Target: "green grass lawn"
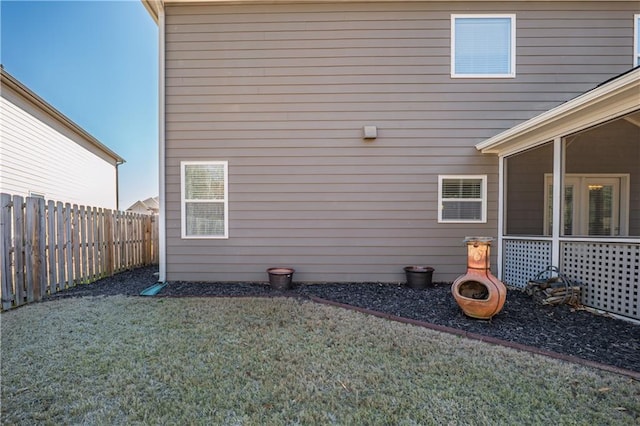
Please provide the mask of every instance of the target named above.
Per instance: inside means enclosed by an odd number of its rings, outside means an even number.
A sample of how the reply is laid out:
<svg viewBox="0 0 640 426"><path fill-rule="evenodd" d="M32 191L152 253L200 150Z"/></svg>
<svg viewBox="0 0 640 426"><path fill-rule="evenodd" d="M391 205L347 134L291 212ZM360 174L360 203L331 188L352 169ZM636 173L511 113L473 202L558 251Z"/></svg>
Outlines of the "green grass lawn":
<svg viewBox="0 0 640 426"><path fill-rule="evenodd" d="M1 395L2 424L210 424L231 425L339 424L343 425L494 424L640 424L640 383L619 375L332 307L289 299L196 299L129 298L117 297L68 299L30 305L1 315L2 338Z"/></svg>

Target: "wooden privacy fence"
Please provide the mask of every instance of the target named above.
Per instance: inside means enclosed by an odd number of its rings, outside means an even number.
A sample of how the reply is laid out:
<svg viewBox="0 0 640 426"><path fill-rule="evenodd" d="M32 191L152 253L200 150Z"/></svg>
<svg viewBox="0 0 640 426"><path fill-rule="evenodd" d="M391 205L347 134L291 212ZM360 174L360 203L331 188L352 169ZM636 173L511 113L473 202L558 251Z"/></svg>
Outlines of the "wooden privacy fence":
<svg viewBox="0 0 640 426"><path fill-rule="evenodd" d="M1 193L0 198L0 270L2 310L39 300L48 294L52 294L80 284L89 283L125 270L158 263L158 222L156 217L152 216L45 200L40 198L12 195Z"/></svg>

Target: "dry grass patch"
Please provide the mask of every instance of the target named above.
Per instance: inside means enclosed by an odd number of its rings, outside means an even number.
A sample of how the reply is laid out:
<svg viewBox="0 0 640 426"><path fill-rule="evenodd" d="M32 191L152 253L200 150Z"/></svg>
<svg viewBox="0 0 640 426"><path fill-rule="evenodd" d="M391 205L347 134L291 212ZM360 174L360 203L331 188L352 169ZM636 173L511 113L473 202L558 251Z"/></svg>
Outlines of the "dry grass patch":
<svg viewBox="0 0 640 426"><path fill-rule="evenodd" d="M617 375L373 317L332 307L288 299L175 299L119 297L71 299L36 304L2 314L2 422L8 424L335 424L607 424L638 424L640 420L640 383Z"/></svg>

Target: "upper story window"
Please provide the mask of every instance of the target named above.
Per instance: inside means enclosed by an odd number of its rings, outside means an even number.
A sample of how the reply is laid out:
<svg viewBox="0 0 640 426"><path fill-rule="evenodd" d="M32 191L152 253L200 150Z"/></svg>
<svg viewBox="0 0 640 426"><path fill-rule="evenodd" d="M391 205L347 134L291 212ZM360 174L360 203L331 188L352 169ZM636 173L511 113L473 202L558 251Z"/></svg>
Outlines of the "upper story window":
<svg viewBox="0 0 640 426"><path fill-rule="evenodd" d="M439 176L438 185L439 208L438 211L438 222L471 223L486 223L487 197L487 179L486 175L461 175L459 176Z"/></svg>
<svg viewBox="0 0 640 426"><path fill-rule="evenodd" d="M181 165L181 188L182 238L228 238L228 163L224 161L183 161Z"/></svg>
<svg viewBox="0 0 640 426"><path fill-rule="evenodd" d="M633 63L634 67L640 65L640 14L636 14L634 17L634 61Z"/></svg>
<svg viewBox="0 0 640 426"><path fill-rule="evenodd" d="M451 76L455 78L510 78L515 77L515 27L516 17L512 14L506 15L451 15Z"/></svg>

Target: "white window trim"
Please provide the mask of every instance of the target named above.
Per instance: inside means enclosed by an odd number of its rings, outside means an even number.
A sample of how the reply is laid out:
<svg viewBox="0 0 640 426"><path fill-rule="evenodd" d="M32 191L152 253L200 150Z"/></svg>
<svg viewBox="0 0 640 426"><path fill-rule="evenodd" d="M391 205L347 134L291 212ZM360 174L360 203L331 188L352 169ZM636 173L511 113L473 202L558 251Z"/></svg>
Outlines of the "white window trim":
<svg viewBox="0 0 640 426"><path fill-rule="evenodd" d="M516 78L516 14L451 14L451 53L451 61L450 66L451 78ZM509 73L499 74L455 74L455 21L459 18L510 18L511 24L511 45L510 58L511 68Z"/></svg>
<svg viewBox="0 0 640 426"><path fill-rule="evenodd" d="M633 56L634 54L633 63L634 68L640 64L640 41L638 35L639 30L640 26L640 14L634 14L634 47Z"/></svg>
<svg viewBox="0 0 640 426"><path fill-rule="evenodd" d="M181 208L181 235L182 239L229 239L228 212L228 161L180 161L180 168ZM186 181L185 176L185 171L188 165L224 165L224 200L222 201L224 204L224 235L186 235L186 209L185 188ZM218 202L220 200L214 200Z"/></svg>
<svg viewBox="0 0 640 426"><path fill-rule="evenodd" d="M438 175L438 223L487 223L487 175ZM477 220L449 219L442 219L443 206L443 202L448 201L460 200L459 198L453 199L442 199L442 184L445 179L477 179L481 180L481 199L465 199L465 201L481 201L481 218Z"/></svg>

